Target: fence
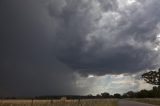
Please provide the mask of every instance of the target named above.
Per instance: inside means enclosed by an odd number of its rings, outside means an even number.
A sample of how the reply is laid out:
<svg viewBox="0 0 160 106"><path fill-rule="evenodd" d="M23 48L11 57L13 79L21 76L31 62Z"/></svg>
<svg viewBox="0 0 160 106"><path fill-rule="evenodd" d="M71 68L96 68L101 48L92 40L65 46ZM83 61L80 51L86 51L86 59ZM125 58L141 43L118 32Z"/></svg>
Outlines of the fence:
<svg viewBox="0 0 160 106"><path fill-rule="evenodd" d="M0 106L115 106L117 102L117 100L113 99L96 99L92 100L94 99L90 100L92 99L88 100L90 99L86 100L88 99L82 100L65 100L61 99L63 100L0 100Z"/></svg>

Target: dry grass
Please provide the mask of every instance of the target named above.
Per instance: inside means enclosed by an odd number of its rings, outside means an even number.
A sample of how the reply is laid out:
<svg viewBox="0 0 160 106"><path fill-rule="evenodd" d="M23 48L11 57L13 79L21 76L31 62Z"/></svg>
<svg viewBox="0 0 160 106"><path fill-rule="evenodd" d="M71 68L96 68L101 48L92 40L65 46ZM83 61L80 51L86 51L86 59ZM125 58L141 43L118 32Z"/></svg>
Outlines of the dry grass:
<svg viewBox="0 0 160 106"><path fill-rule="evenodd" d="M151 104L155 105L159 105L160 106L160 99L158 98L138 98L134 99L128 99L130 100L139 102Z"/></svg>
<svg viewBox="0 0 160 106"><path fill-rule="evenodd" d="M117 100L115 99L83 99L85 100L81 99L83 100L0 100L0 106L117 106Z"/></svg>

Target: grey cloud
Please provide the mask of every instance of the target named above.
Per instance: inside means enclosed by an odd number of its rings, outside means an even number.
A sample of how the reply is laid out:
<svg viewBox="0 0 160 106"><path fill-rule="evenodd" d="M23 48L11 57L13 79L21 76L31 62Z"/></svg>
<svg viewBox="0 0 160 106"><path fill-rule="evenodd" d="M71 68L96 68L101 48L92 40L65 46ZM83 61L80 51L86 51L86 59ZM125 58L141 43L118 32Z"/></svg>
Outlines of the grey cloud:
<svg viewBox="0 0 160 106"><path fill-rule="evenodd" d="M0 96L31 96L48 95L75 94L79 94L84 93L76 87L75 82L76 78L73 74L73 70L55 58L55 53L52 49L53 45L50 44L52 40L50 34L52 32L49 28L48 21L49 17L45 16L47 14L44 5L38 0L34 1L28 0L29 1L21 0L17 0L13 1L3 1L0 11L1 16L0 21L0 33L1 37L0 41L1 45L0 46L1 50L0 57Z"/></svg>
<svg viewBox="0 0 160 106"><path fill-rule="evenodd" d="M100 4L103 11L113 11L117 9L118 9L118 4L117 0L111 0L113 1L105 0L98 0L98 1Z"/></svg>
<svg viewBox="0 0 160 106"><path fill-rule="evenodd" d="M155 61L159 54L153 50L154 45L157 34L156 29L159 22L159 13L157 12L154 13L155 10L159 11L158 7L160 3L156 0L152 1L144 1L142 2L138 1L130 5L120 8L117 1L105 1L101 0L97 1L96 0L88 1L81 0L79 1L66 1L66 5L58 18L62 20L59 21L60 25L58 32L57 30L56 39L57 39L56 44L57 48L56 49L58 59L66 64L70 67L79 72L83 74L96 74L101 75L113 72L117 73L128 72L136 72L142 70L155 68L156 61ZM50 13L53 20L56 16ZM103 8L107 8L105 12ZM100 5L96 5L99 3Z"/></svg>
<svg viewBox="0 0 160 106"><path fill-rule="evenodd" d="M142 70L155 68L156 60L158 60L159 52L152 50L155 44L156 36L158 32L157 24L159 23L159 6L160 4L158 0L148 1L144 1L138 0L139 4L135 3L121 8L116 0L110 1L106 0L33 0L35 1L27 0L20 0L10 1L2 0L0 4L0 12L1 16L0 21L0 34L2 39L0 39L1 48L0 59L1 67L0 76L0 85L1 90L0 94L8 95L9 94L21 96L21 95L56 94L82 94L87 91L86 89L78 88L75 83L76 79L75 73L77 72L83 75L93 74L100 75L104 75L110 73L118 73L129 72L133 73Z"/></svg>

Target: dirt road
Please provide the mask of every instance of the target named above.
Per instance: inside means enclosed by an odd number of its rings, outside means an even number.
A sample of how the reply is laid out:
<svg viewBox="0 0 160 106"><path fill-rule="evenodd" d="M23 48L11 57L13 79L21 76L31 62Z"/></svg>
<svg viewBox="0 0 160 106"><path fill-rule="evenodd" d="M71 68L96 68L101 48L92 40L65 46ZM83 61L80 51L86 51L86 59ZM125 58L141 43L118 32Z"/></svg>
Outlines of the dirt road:
<svg viewBox="0 0 160 106"><path fill-rule="evenodd" d="M155 105L148 104L136 102L124 100L119 100L118 106L157 106Z"/></svg>

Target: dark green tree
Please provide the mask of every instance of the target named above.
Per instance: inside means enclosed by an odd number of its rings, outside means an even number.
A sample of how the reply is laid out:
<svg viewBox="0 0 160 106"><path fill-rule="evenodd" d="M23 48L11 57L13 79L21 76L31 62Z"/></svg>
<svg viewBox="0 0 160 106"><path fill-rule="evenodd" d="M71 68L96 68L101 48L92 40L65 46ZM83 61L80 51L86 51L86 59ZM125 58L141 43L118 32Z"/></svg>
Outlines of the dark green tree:
<svg viewBox="0 0 160 106"><path fill-rule="evenodd" d="M115 96L113 97L117 98L121 98L121 94L117 93L113 95Z"/></svg>
<svg viewBox="0 0 160 106"><path fill-rule="evenodd" d="M126 94L128 98L134 98L135 97L135 93L132 91L128 91Z"/></svg>
<svg viewBox="0 0 160 106"><path fill-rule="evenodd" d="M101 95L99 94L97 94L96 97L101 97Z"/></svg>
<svg viewBox="0 0 160 106"><path fill-rule="evenodd" d="M152 92L148 90L144 90L146 89L142 90L136 93L136 97L141 98L148 98L152 97Z"/></svg>
<svg viewBox="0 0 160 106"><path fill-rule="evenodd" d="M105 98L111 97L110 96L110 94L106 92L102 93L101 92L101 96Z"/></svg>
<svg viewBox="0 0 160 106"><path fill-rule="evenodd" d="M159 93L160 89L160 69L159 67L158 71L150 71L143 74L142 77L147 83L154 85L158 85L157 89L154 88L153 91L156 92L155 95L155 97L159 97L160 95Z"/></svg>
<svg viewBox="0 0 160 106"><path fill-rule="evenodd" d="M147 72L142 75L142 78L148 83L153 85L157 85L160 86L160 67L157 73L157 71L153 71Z"/></svg>

